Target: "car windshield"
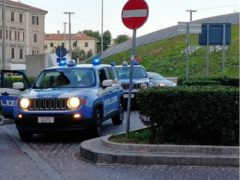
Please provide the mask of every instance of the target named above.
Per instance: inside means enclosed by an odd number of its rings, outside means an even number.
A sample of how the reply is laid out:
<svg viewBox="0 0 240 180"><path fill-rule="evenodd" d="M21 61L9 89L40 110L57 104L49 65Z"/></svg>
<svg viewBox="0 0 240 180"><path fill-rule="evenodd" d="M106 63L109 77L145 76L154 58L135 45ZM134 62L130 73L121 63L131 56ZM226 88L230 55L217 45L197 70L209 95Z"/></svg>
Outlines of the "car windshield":
<svg viewBox="0 0 240 180"><path fill-rule="evenodd" d="M129 79L130 72L130 68L129 66L125 67L124 66L122 67L114 67L114 69L116 73L118 79ZM142 67L133 67L133 78L138 79L143 78L147 78L148 76L144 68Z"/></svg>
<svg viewBox="0 0 240 180"><path fill-rule="evenodd" d="M149 73L149 75L150 79L155 80L165 80L165 78L159 74L155 73Z"/></svg>
<svg viewBox="0 0 240 180"><path fill-rule="evenodd" d="M68 68L64 69L58 69L46 70L42 72L36 81L33 87L34 88L63 88L61 87L68 88L80 88L78 87L84 88L91 87L95 85L95 79L94 70L90 68Z"/></svg>

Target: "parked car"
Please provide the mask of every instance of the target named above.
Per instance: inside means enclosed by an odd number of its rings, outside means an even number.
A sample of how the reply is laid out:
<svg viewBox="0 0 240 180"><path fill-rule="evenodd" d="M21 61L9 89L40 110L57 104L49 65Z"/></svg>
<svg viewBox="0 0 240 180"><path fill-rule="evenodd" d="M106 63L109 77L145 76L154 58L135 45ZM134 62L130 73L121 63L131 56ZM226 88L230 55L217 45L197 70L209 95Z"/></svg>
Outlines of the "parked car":
<svg viewBox="0 0 240 180"><path fill-rule="evenodd" d="M121 85L116 80L115 74L111 66L97 63L89 64L84 64L78 65L72 61L65 65L44 69L40 74L30 89L26 92L20 95L15 107L14 116L15 123L20 136L23 140L27 140L31 138L33 134L44 134L64 132L79 132L82 130L86 130L95 137L101 135L101 123L105 120L111 118L114 125L122 124L124 111L122 103L123 95L123 91Z"/></svg>
<svg viewBox="0 0 240 180"><path fill-rule="evenodd" d="M150 82L150 86L153 87L175 87L176 85L177 84L167 79L161 75L157 73L153 72L147 72L149 77Z"/></svg>

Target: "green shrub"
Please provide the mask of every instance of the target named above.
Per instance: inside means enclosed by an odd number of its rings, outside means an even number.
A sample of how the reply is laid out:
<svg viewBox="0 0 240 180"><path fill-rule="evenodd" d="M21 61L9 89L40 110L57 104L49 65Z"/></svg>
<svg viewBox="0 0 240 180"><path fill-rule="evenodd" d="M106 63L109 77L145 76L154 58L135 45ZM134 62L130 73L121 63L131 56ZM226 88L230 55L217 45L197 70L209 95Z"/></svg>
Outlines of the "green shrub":
<svg viewBox="0 0 240 180"><path fill-rule="evenodd" d="M235 145L239 145L239 92L238 88L224 86L180 86L175 88L149 89L141 91L137 97L139 107L143 122L148 125L151 130L151 141L155 143L165 143L188 144Z"/></svg>

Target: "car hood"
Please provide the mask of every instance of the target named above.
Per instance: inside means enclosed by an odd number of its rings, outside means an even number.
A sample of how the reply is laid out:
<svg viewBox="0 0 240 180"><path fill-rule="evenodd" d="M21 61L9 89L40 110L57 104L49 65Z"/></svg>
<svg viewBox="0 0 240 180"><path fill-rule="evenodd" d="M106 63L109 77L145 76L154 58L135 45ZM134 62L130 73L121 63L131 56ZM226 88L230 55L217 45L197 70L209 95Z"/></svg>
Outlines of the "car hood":
<svg viewBox="0 0 240 180"><path fill-rule="evenodd" d="M145 79L133 79L133 83L135 84L140 83L145 83L145 82L149 83L149 79L147 78L143 78ZM123 84L129 84L129 79L122 79L120 80L119 81Z"/></svg>
<svg viewBox="0 0 240 180"><path fill-rule="evenodd" d="M66 98L76 96L85 96L91 92L95 92L97 95L97 88L86 88L82 89L76 88L51 88L47 89L31 89L29 90L20 97L37 98Z"/></svg>

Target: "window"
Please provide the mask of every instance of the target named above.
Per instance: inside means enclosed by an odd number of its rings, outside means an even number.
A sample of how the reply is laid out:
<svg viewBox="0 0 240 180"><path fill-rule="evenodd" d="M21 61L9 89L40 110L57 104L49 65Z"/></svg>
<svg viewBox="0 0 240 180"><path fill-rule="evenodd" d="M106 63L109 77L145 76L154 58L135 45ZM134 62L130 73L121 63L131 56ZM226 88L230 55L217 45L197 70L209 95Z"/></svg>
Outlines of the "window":
<svg viewBox="0 0 240 180"><path fill-rule="evenodd" d="M15 38L14 38L16 42L17 40L17 31L15 31L15 36L14 34Z"/></svg>
<svg viewBox="0 0 240 180"><path fill-rule="evenodd" d="M8 30L6 30L6 39L8 39Z"/></svg>
<svg viewBox="0 0 240 180"><path fill-rule="evenodd" d="M88 42L85 42L84 45L86 47L88 47Z"/></svg>
<svg viewBox="0 0 240 180"><path fill-rule="evenodd" d="M112 68L111 67L107 67L106 69L108 73L108 77L109 75L108 79L110 79L114 80L115 79L115 75Z"/></svg>
<svg viewBox="0 0 240 180"><path fill-rule="evenodd" d="M11 48L11 58L14 59L14 48Z"/></svg>
<svg viewBox="0 0 240 180"><path fill-rule="evenodd" d="M22 14L19 14L19 22L22 23L23 22L23 18Z"/></svg>
<svg viewBox="0 0 240 180"><path fill-rule="evenodd" d="M44 45L44 48L47 49L49 47L46 45Z"/></svg>
<svg viewBox="0 0 240 180"><path fill-rule="evenodd" d="M21 53L19 55L20 59L23 59L23 49L20 49L19 53Z"/></svg>
<svg viewBox="0 0 240 180"><path fill-rule="evenodd" d="M4 38L3 37L2 33L3 33L1 28L0 30L0 39Z"/></svg>
<svg viewBox="0 0 240 180"><path fill-rule="evenodd" d="M51 41L50 46L51 47L53 47L53 43Z"/></svg>
<svg viewBox="0 0 240 180"><path fill-rule="evenodd" d="M35 25L39 25L39 17L37 16L32 16L32 24Z"/></svg>
<svg viewBox="0 0 240 180"><path fill-rule="evenodd" d="M103 80L107 79L106 73L104 69L100 69L98 72L99 76L100 87L101 85L103 81Z"/></svg>
<svg viewBox="0 0 240 180"><path fill-rule="evenodd" d="M65 47L65 44L63 42L61 46L64 47Z"/></svg>
<svg viewBox="0 0 240 180"><path fill-rule="evenodd" d="M14 19L14 12L11 12L11 20L13 23Z"/></svg>
<svg viewBox="0 0 240 180"><path fill-rule="evenodd" d="M12 40L12 31L10 29L9 34L9 40Z"/></svg>
<svg viewBox="0 0 240 180"><path fill-rule="evenodd" d="M37 34L34 34L34 42L37 43Z"/></svg>
<svg viewBox="0 0 240 180"><path fill-rule="evenodd" d="M23 31L19 31L18 34L18 41L20 42L24 42L24 32Z"/></svg>

